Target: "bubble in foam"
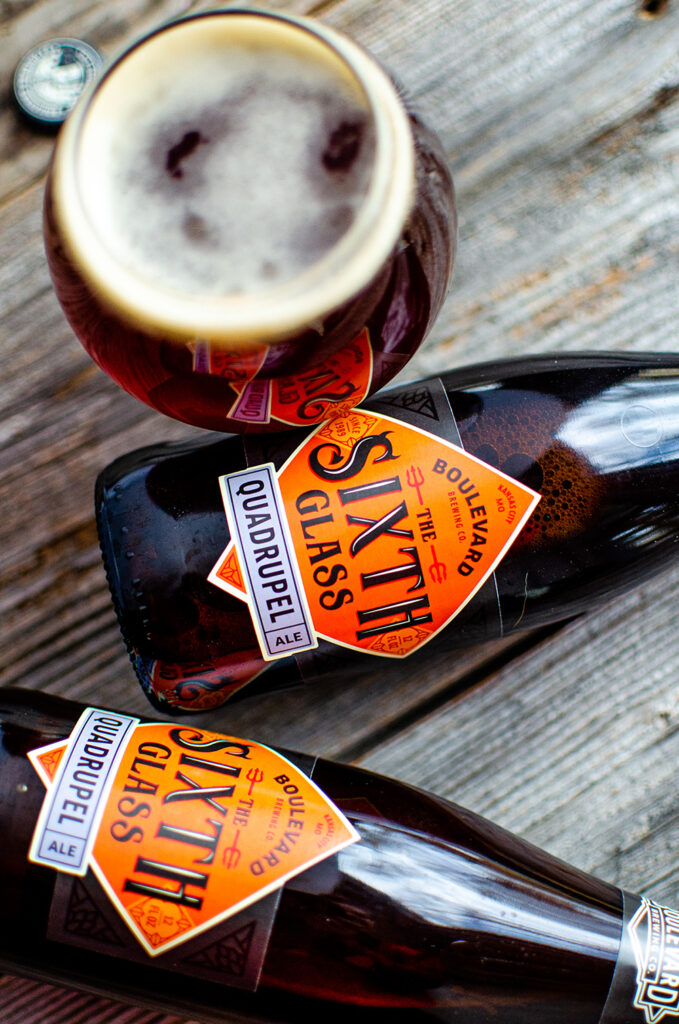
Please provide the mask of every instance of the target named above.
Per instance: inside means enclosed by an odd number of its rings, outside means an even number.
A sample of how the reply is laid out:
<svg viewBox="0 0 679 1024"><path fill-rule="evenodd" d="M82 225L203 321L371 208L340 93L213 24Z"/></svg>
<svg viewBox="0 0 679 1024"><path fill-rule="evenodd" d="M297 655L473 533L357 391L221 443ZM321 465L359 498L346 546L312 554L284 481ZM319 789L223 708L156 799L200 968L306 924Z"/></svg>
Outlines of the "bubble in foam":
<svg viewBox="0 0 679 1024"><path fill-rule="evenodd" d="M107 193L95 214L115 256L141 276L184 291L231 295L260 292L289 281L319 260L351 227L369 188L376 144L366 102L325 62L304 59L292 51L232 45L227 52L211 44L207 31L201 47L182 54L167 72L154 75L154 95L126 111L108 131L107 144L98 159L105 161Z"/></svg>

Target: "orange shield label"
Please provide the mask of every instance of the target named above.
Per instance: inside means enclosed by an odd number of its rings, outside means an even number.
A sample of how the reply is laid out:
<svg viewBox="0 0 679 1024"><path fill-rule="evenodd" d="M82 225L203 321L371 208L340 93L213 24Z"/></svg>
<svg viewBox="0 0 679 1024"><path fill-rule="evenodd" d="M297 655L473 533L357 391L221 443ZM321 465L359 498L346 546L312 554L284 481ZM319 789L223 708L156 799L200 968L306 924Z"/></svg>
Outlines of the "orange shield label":
<svg viewBox="0 0 679 1024"><path fill-rule="evenodd" d="M283 885L288 879L360 838L356 830L314 783L288 759L266 746L186 726L149 723L135 726L95 816L96 832L88 863L124 921L150 956L162 953L231 916ZM55 784L60 761L73 762L69 754L72 739L33 751L28 756L49 792ZM83 780L75 779L81 790L81 800L85 800Z"/></svg>
<svg viewBox="0 0 679 1024"><path fill-rule="evenodd" d="M492 573L521 530L541 496L444 439L384 414L359 410L327 422L306 438L277 473L295 562L295 573L301 578L316 636L355 650L386 657L406 657L430 640L461 610ZM209 576L212 582L248 602L273 602L275 573L267 564L267 554L280 555L264 544L248 548L248 579L260 578L257 586L244 587L238 552L231 542ZM256 496L253 492L250 506L243 500L241 533L248 528L249 512L256 527ZM276 605L279 628L285 629L285 605ZM283 594L286 579L276 581ZM227 513L234 522L233 506Z"/></svg>

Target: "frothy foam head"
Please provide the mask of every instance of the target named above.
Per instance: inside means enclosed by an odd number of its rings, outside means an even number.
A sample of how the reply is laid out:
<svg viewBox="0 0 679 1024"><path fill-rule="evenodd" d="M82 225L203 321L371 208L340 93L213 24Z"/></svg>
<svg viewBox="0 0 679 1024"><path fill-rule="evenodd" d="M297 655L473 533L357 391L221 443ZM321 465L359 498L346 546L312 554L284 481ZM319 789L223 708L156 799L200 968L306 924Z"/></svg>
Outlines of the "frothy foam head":
<svg viewBox="0 0 679 1024"><path fill-rule="evenodd" d="M405 114L385 74L350 41L298 19L229 10L187 18L147 37L116 62L63 133L66 139L57 149L55 199L81 266L121 309L128 303L135 314L164 323L196 321L195 333L201 334L195 299L202 297L206 333L230 336L264 330L289 330L296 318L330 310L370 280L395 244L413 195L412 139Z"/></svg>
<svg viewBox="0 0 679 1024"><path fill-rule="evenodd" d="M254 32L216 33L207 19L151 39L132 54L116 73L118 81L91 106L90 127L83 135L82 177L95 187L88 189L88 215L118 259L145 277L196 293L239 294L267 289L295 277L327 252L348 231L368 190L374 155L374 138L366 100L347 76L338 74L338 60L326 46L284 49L277 34ZM99 108L113 104L113 117L108 109L103 131L98 128Z"/></svg>

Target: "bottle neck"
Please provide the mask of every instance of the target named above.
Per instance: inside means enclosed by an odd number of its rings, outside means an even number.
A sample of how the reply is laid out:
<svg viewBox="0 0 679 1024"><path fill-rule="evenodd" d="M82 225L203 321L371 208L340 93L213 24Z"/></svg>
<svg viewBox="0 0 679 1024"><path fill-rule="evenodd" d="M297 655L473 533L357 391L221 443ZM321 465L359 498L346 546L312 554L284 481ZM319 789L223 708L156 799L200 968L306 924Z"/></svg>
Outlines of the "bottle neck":
<svg viewBox="0 0 679 1024"><path fill-rule="evenodd" d="M645 898L623 892L623 923L619 956L600 1024L630 1024L644 1021L648 1024L679 1018L679 913Z"/></svg>

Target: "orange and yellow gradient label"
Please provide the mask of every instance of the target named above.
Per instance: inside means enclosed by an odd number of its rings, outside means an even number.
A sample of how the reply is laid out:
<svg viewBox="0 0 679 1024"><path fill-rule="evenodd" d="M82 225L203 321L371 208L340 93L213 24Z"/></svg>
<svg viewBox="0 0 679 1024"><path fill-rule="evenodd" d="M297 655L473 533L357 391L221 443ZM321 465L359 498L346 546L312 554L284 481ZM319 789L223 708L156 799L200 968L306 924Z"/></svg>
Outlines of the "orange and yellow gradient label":
<svg viewBox="0 0 679 1024"><path fill-rule="evenodd" d="M320 789L286 757L263 745L188 726L152 723L136 725L93 814L96 825L88 865L136 938L150 956L162 953L229 917L282 886L289 879L360 838L355 829ZM88 772L96 772L97 757L87 755L72 757L72 738L28 753L50 796L53 786L65 793L71 818L88 811Z"/></svg>
<svg viewBox="0 0 679 1024"><path fill-rule="evenodd" d="M273 472L271 464L222 477L222 491L232 539L209 576L211 582L250 604L265 659L311 648L319 637L338 645L384 657L406 657L428 642L463 608L493 572L521 530L540 498L534 491L449 442L389 416L359 409L327 422L307 437L276 474L277 486L257 487L257 470ZM279 520L286 528L273 530ZM308 607L309 624L301 606Z"/></svg>

